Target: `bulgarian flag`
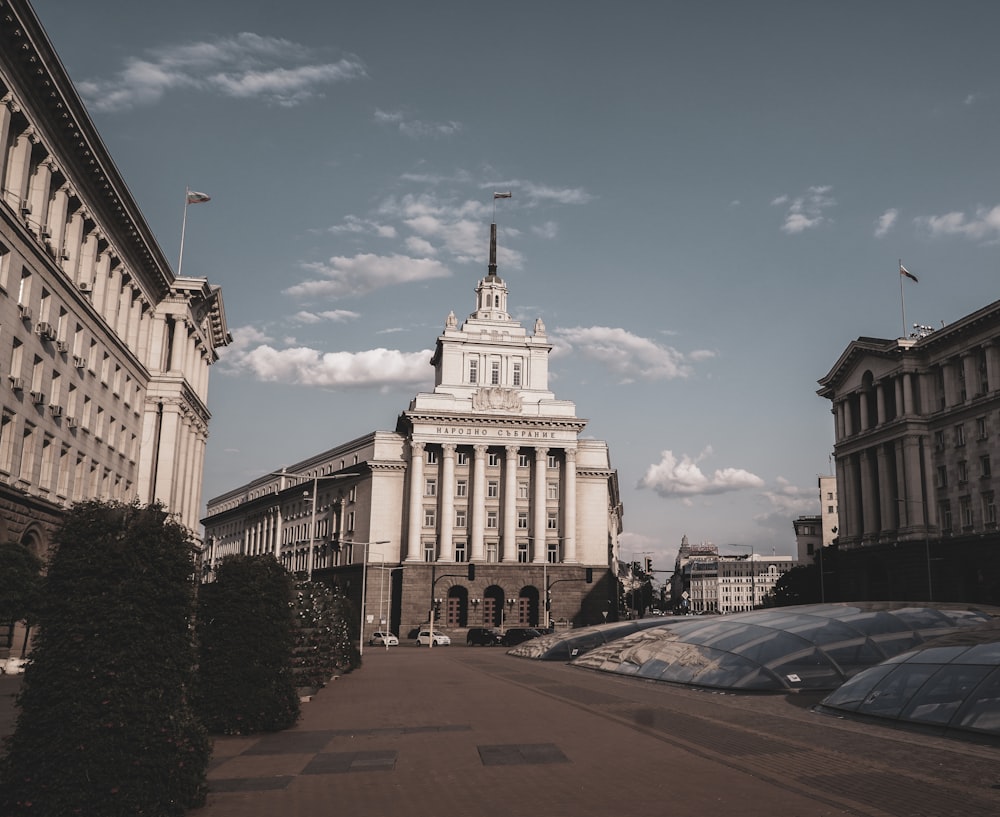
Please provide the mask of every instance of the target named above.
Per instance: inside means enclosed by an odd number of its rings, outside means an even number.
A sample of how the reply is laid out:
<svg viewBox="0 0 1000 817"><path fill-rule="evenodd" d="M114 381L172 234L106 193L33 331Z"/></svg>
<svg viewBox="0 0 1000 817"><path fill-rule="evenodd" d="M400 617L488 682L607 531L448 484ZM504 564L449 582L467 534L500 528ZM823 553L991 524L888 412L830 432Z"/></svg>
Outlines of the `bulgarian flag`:
<svg viewBox="0 0 1000 817"><path fill-rule="evenodd" d="M186 203L191 204L202 203L210 201L211 197L201 192L187 190L186 197Z"/></svg>
<svg viewBox="0 0 1000 817"><path fill-rule="evenodd" d="M901 276L904 276L914 281L914 282L918 282L918 277L909 271L900 263L899 266L899 271Z"/></svg>

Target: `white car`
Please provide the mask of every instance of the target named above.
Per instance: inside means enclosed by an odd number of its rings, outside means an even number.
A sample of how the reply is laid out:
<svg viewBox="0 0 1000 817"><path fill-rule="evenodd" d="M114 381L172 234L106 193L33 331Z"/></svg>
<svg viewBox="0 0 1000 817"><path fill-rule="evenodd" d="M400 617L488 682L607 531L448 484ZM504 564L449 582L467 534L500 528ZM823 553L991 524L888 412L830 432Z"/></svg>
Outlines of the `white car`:
<svg viewBox="0 0 1000 817"><path fill-rule="evenodd" d="M433 632L433 641L435 646L443 646L450 645L451 641L450 637L442 633ZM417 640L417 646L431 645L431 632L428 630L421 630L418 635Z"/></svg>
<svg viewBox="0 0 1000 817"><path fill-rule="evenodd" d="M373 632L369 640L369 644L373 646L397 646L399 643L397 636L390 632L383 632L378 631Z"/></svg>

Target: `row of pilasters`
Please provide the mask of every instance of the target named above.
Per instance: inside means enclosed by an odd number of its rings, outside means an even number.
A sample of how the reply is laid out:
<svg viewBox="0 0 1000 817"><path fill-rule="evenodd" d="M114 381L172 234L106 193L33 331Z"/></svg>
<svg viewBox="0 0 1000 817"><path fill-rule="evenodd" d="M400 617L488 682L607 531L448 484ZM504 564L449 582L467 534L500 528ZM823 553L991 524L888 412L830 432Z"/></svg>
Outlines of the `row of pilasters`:
<svg viewBox="0 0 1000 817"><path fill-rule="evenodd" d="M518 562L517 539L526 535L532 544L529 561L541 563L547 562L547 470L548 448L534 448L533 472L534 492L531 504L533 515L531 532L517 529L517 459L522 447L509 445L505 449L504 487L500 498L502 526L500 532L500 561ZM441 511L436 516L435 542L438 561L451 562L455 561L454 532L456 479L455 474L456 444L443 444L440 474ZM408 511L408 532L405 561L424 561L424 455L426 443L411 442L410 449ZM472 485L469 500L469 560L475 562L486 561L486 462L489 446L473 445ZM562 562L577 562L575 534L576 518L576 449L566 448L565 452L565 469L562 480L562 501L560 507L562 522Z"/></svg>

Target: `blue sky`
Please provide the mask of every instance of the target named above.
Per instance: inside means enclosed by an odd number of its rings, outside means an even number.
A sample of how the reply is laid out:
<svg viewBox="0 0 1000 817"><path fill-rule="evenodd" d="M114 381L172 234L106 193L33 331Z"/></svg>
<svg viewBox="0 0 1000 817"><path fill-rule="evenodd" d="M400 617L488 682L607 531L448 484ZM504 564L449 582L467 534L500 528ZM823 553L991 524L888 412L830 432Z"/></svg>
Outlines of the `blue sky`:
<svg viewBox="0 0 1000 817"><path fill-rule="evenodd" d="M494 190L511 190L513 198L497 202L501 276L508 282L512 312L528 326L541 316L554 343L551 388L590 421L586 433L609 442L625 508L624 557L650 551L658 568L671 565L681 537L792 554L794 516L818 512L817 475L829 473L833 438L831 406L814 391L852 338L903 334L898 259L921 280L905 284L906 322L940 326L997 299L999 225L1000 5L981 2L475 2L170 2L35 0L37 12L168 258L178 255L185 185L213 197L189 210L182 272L222 285L233 343L212 373L204 498L215 496L258 475L376 429L391 429L414 393L432 388L430 352L450 310L461 319L473 311L475 282L484 275Z"/></svg>

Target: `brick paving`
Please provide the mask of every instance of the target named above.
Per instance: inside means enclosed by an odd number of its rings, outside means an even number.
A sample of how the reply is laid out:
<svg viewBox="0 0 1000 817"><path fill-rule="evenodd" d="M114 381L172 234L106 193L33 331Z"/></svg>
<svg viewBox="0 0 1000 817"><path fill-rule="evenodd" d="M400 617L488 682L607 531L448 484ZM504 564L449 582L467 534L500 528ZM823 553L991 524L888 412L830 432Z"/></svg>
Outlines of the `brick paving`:
<svg viewBox="0 0 1000 817"><path fill-rule="evenodd" d="M304 705L302 717L294 729L253 737L216 737L206 806L190 812L191 817L347 817L394 814L403 817L506 817L528 813L542 817L602 817L623 813L809 817L858 814L873 817L994 817L1000 813L1000 749L817 715L804 697L716 695L509 656L502 649L455 647L422 649L406 646L366 650L363 668L334 681ZM13 680L0 681L0 726L13 723L9 706Z"/></svg>

